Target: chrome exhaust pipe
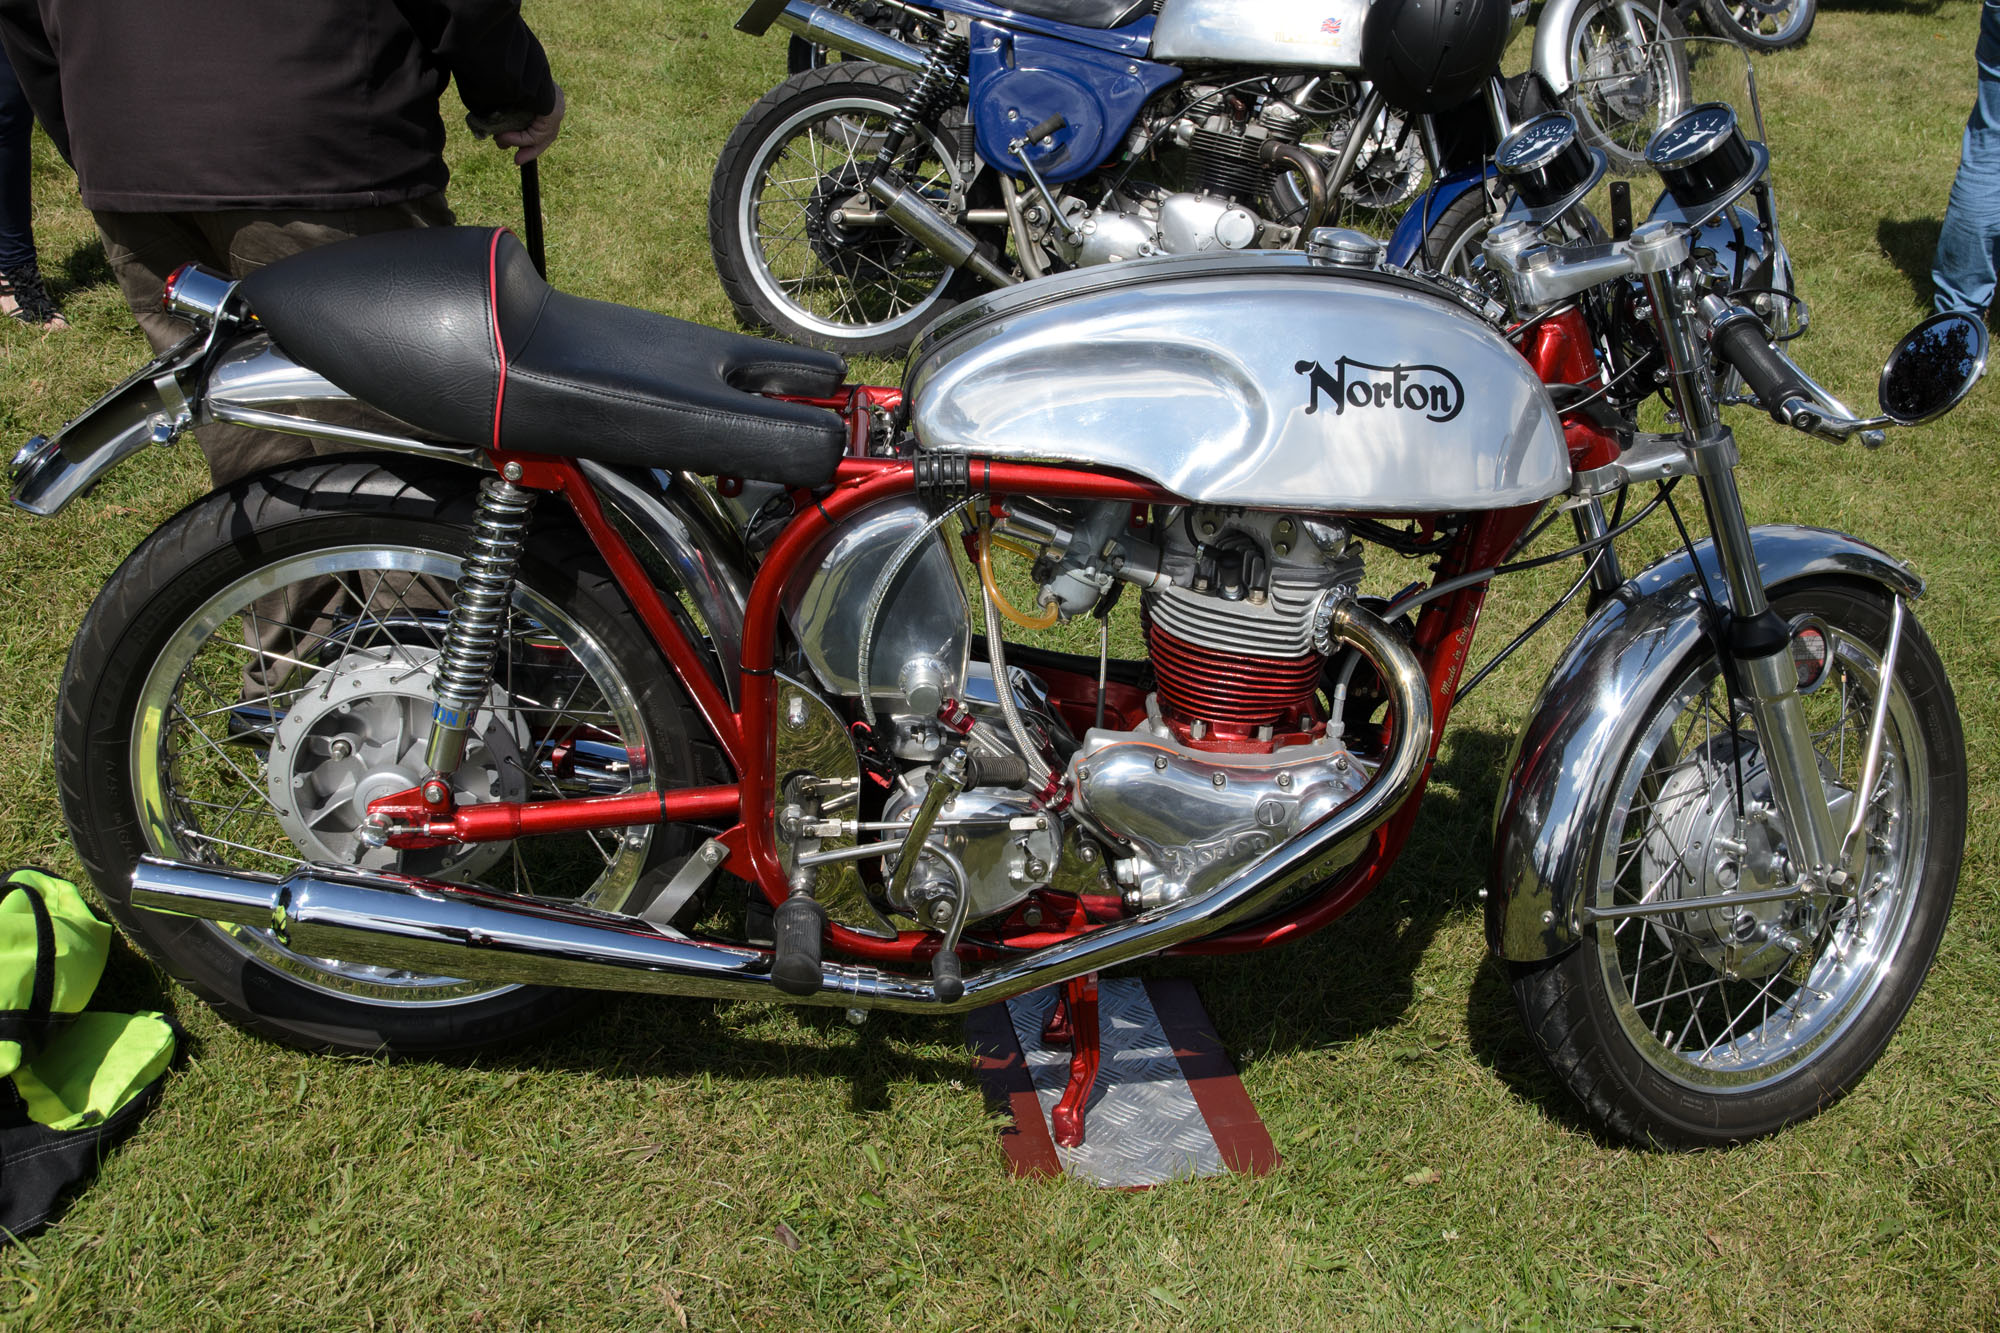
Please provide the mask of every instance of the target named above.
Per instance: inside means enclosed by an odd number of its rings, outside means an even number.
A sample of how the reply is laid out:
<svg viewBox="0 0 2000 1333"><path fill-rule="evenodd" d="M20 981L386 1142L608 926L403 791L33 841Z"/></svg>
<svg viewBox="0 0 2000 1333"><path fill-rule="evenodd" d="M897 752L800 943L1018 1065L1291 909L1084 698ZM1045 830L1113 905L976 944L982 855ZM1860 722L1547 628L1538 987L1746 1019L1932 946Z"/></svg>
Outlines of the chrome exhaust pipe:
<svg viewBox="0 0 2000 1333"><path fill-rule="evenodd" d="M961 999L941 1002L930 980L847 965L826 965L823 990L802 1000L772 985L770 953L667 934L637 918L457 885L315 866L285 878L144 858L133 873L131 901L136 908L263 928L296 952L469 979L682 996L762 1000L943 1014L964 1011L1110 967L1225 929L1259 913L1292 884L1325 877L1355 862L1374 833L1412 795L1424 771L1432 735L1428 688L1422 669L1399 637L1370 612L1350 603L1334 612L1333 633L1368 656L1386 681L1397 723L1393 746L1367 789L1314 826L1207 891L968 976Z"/></svg>
<svg viewBox="0 0 2000 1333"><path fill-rule="evenodd" d="M817 45L914 73L921 73L928 67L929 57L925 51L823 7L800 0L790 0L771 20L772 24Z"/></svg>

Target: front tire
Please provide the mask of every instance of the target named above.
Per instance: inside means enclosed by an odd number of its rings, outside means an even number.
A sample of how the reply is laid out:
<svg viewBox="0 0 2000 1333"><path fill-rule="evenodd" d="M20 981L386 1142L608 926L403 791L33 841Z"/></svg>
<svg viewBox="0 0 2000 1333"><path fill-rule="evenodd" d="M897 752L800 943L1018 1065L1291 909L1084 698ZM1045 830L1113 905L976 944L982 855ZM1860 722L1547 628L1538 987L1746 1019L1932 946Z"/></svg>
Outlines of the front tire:
<svg viewBox="0 0 2000 1333"><path fill-rule="evenodd" d="M140 545L99 593L73 645L64 673L55 749L62 804L78 853L118 925L154 960L237 1026L303 1049L439 1055L522 1038L562 1020L587 993L428 976L291 952L271 932L160 914L130 905L130 875L141 854L282 875L308 862L340 862L624 909L643 872L684 847L684 828L644 827L408 852L369 848L358 836L367 801L415 783L428 730L430 675L462 561L473 549L473 474L347 460L258 475L186 508ZM530 532L495 676L455 781L464 800L555 799L693 784L709 761L687 701L579 533L557 527Z"/></svg>
<svg viewBox="0 0 2000 1333"><path fill-rule="evenodd" d="M1613 169L1629 172L1644 167L1644 149L1653 134L1692 103L1692 89L1684 24L1663 2L1650 7L1638 0L1589 0L1574 12L1563 42L1569 86L1562 99L1585 142L1605 150ZM1626 29L1626 17L1631 19L1640 36L1635 42Z"/></svg>
<svg viewBox="0 0 2000 1333"><path fill-rule="evenodd" d="M1856 887L1813 899L1594 922L1576 947L1553 961L1515 967L1513 986L1522 1017L1547 1063L1600 1124L1625 1138L1669 1148L1721 1146L1761 1137L1816 1113L1846 1094L1877 1059L1908 1009L1934 957L1953 899L1965 833L1967 784L1963 739L1950 686L1936 652L1912 616L1906 619L1888 718L1882 771L1863 826L1870 849ZM1732 724L1714 653L1704 646L1653 703L1594 837L1594 879L1583 900L1600 909L1679 896L1705 896L1769 880L1785 848L1775 820L1759 812L1771 799L1757 744L1746 717ZM1783 589L1772 604L1789 621L1812 615L1830 632L1834 661L1829 677L1804 698L1839 827L1850 821L1890 622L1890 598L1877 587L1818 580ZM1744 814L1738 815L1735 784L1741 771Z"/></svg>
<svg viewBox="0 0 2000 1333"><path fill-rule="evenodd" d="M946 264L893 224L848 224L838 214L879 210L862 189L888 125L909 92L910 76L868 62L846 61L796 73L757 101L732 132L718 159L710 196L709 231L717 273L740 321L794 341L847 354L892 354L904 350L926 323L981 287L977 279ZM903 182L953 222L962 216L975 182L961 168L953 138L933 124L916 126L898 162Z"/></svg>

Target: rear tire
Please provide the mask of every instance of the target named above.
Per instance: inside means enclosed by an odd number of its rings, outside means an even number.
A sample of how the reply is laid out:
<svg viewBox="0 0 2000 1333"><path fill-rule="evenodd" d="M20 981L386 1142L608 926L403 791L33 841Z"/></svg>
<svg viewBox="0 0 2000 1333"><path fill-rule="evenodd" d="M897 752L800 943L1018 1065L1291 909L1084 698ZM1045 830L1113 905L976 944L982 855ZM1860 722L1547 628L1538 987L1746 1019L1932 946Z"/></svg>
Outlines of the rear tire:
<svg viewBox="0 0 2000 1333"><path fill-rule="evenodd" d="M1912 1003L1938 947L1954 895L1966 825L1967 781L1962 734L1951 689L1935 650L1913 617L1906 617L1880 779L1865 828L1870 850L1857 891L1820 900L1601 921L1585 927L1582 942L1557 959L1514 968L1513 987L1523 1020L1549 1066L1605 1129L1640 1143L1678 1149L1728 1145L1764 1136L1826 1108L1850 1090L1879 1056ZM1727 723L1712 650L1703 646L1652 705L1593 838L1595 874L1583 900L1599 908L1720 892L1770 877L1764 867L1783 852L1782 836L1755 809L1769 794L1753 732ZM1833 675L1804 699L1831 791L1852 793L1857 784L1890 616L1889 598L1877 587L1828 580L1796 583L1772 598L1781 617L1816 616L1832 631ZM1734 771L1744 770L1747 821L1734 810ZM1836 809L1836 825L1851 819L1851 794Z"/></svg>
<svg viewBox="0 0 2000 1333"><path fill-rule="evenodd" d="M1756 0L1701 0L1700 9L1704 22L1713 34L1726 37L1755 51L1770 52L1801 45L1807 40L1816 19L1817 0L1782 0L1774 12L1765 12Z"/></svg>
<svg viewBox="0 0 2000 1333"><path fill-rule="evenodd" d="M96 597L65 667L55 749L62 806L79 855L115 920L147 955L239 1027L302 1049L437 1055L522 1039L567 1017L590 993L457 980L297 955L268 932L135 909L129 877L141 854L282 875L306 861L351 862L621 909L645 870L685 848L689 830L673 824L409 853L367 849L355 833L366 801L396 788L428 730L427 674L462 559L473 550L474 474L339 460L258 475L183 509L136 549ZM530 533L493 692L475 717L474 738L455 781L485 799L550 799L709 781L719 762L679 687L579 533L544 529ZM296 629L269 628L276 589L294 589L284 621ZM252 680L244 662L265 662L271 675Z"/></svg>

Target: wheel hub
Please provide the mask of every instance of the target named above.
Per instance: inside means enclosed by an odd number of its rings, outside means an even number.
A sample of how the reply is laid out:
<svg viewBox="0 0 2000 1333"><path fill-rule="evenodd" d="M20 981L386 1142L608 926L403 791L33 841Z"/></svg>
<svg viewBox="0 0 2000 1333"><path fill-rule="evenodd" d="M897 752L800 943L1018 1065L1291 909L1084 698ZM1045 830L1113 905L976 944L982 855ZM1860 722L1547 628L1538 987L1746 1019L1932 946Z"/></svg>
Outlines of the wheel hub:
<svg viewBox="0 0 2000 1333"><path fill-rule="evenodd" d="M815 188L807 217L807 235L815 255L827 266L849 280L881 276L879 265L893 273L912 251L915 244L896 227L850 227L835 220L835 213L852 208L873 209L859 168L850 164L839 172L823 176Z"/></svg>
<svg viewBox="0 0 2000 1333"><path fill-rule="evenodd" d="M1769 792L1768 776L1756 749L1743 742L1741 814L1738 806L1736 760L1731 741L1724 737L1710 743L1666 779L1653 801L1640 855L1642 883L1653 887L1652 900L1716 897L1773 889L1785 883L1790 869ZM1794 957L1793 931L1800 925L1807 899L1750 903L1676 913L1655 919L1652 929L1662 941L1690 962L1697 961L1725 975L1754 979L1771 975Z"/></svg>
<svg viewBox="0 0 2000 1333"><path fill-rule="evenodd" d="M1656 78L1644 51L1621 38L1612 40L1591 40L1583 56L1581 81L1596 101L1619 121L1639 121L1649 112L1656 95Z"/></svg>
<svg viewBox="0 0 2000 1333"><path fill-rule="evenodd" d="M436 877L476 877L507 853L505 842L460 844L419 851L367 846L359 837L370 801L415 787L428 775L424 762L433 700L433 671L415 666L402 655L356 651L317 673L291 704L274 729L266 767L267 792L283 830L309 860ZM524 740L497 685L489 694L468 739L464 759L450 781L456 798L466 802L519 801L527 795Z"/></svg>

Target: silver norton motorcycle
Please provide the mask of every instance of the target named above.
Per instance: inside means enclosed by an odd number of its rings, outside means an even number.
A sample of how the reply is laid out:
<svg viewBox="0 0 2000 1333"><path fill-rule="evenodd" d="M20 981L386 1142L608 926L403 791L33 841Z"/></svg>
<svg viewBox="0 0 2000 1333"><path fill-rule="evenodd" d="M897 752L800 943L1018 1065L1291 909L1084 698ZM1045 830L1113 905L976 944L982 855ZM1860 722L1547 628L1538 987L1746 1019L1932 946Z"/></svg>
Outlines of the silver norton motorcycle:
<svg viewBox="0 0 2000 1333"><path fill-rule="evenodd" d="M1597 607L1548 680L1510 761L1500 796L1487 928L1534 1037L1598 1122L1636 1140L1683 1147L1745 1140L1814 1113L1854 1085L1895 1030L1933 958L1955 889L1966 818L1966 766L1950 683L1910 607L1922 584L1895 558L1837 531L1747 525L1718 385L1740 381L1780 421L1836 439L1926 419L1957 403L1984 367L1984 330L1970 319L1926 320L1888 360L1879 418L1857 420L1781 354L1688 218L1721 218L1763 161L1724 108L1697 107L1654 143L1670 206L1622 239L1567 248L1543 242L1592 158L1562 115L1524 127L1501 150L1525 200L1553 201L1494 229L1484 259L1503 298L1391 268L1359 233L1324 233L1311 252L1171 257L1078 271L984 296L927 329L900 389L847 384L841 359L553 291L507 231L466 228L370 237L285 260L239 283L183 269L165 299L196 331L16 462L15 503L52 514L129 454L215 420L336 440L356 453L273 469L191 504L138 547L96 598L67 661L55 734L62 802L79 853L118 923L143 950L237 1025L303 1048L427 1053L513 1040L561 1019L587 988L947 1014L1060 985L1075 1050L1056 1137L1078 1143L1097 1058L1096 973L1144 957L1263 950L1326 926L1378 885L1411 831L1492 578L1534 562L1578 558ZM1713 534L1627 579L1615 574L1613 542L1693 479ZM1602 412L1615 382L1661 386L1678 417L1664 435ZM1097 655L1036 651L1008 636L1076 617L1097 619ZM1371 561L1421 559L1431 578L1389 600L1359 591ZM1143 656L1111 657L1107 613L1129 588L1139 600ZM1510 558L1565 513L1581 539L1557 557Z"/></svg>

